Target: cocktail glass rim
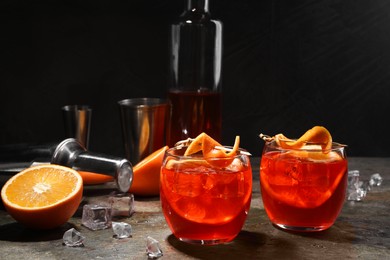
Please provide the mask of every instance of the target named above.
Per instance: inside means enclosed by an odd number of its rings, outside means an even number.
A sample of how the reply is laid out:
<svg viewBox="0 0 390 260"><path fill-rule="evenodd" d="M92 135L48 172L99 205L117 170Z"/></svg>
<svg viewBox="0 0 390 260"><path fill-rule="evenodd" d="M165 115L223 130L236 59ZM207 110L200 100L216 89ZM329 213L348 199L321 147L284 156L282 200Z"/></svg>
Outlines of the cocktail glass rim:
<svg viewBox="0 0 390 260"><path fill-rule="evenodd" d="M180 160L183 159L189 159L187 158L196 159L204 159L203 153L199 152L192 154L184 156L184 153L188 146L186 145L178 145L180 146L175 146L170 148L165 151L165 157L168 155L172 157L174 157ZM244 155L247 156L251 156L251 155L247 150L243 148L239 148L236 155L235 155L231 157L209 157L206 159L217 159L236 158ZM234 148L231 146L218 146L218 149L221 149L226 148L226 152ZM177 151L179 150L183 150L183 154L175 154L171 152L175 150Z"/></svg>
<svg viewBox="0 0 390 260"><path fill-rule="evenodd" d="M324 150L320 147L313 147L316 146L321 146L322 144L323 143L309 142L305 142L306 147L292 148L288 148L282 147L278 145L277 144L275 140L267 142L266 143L265 145L276 150L285 151L290 151L288 150L294 151L298 151L317 152L326 152L339 150L348 147L347 145L336 142L332 142L332 148L328 150ZM296 141L296 139L290 139L287 141Z"/></svg>

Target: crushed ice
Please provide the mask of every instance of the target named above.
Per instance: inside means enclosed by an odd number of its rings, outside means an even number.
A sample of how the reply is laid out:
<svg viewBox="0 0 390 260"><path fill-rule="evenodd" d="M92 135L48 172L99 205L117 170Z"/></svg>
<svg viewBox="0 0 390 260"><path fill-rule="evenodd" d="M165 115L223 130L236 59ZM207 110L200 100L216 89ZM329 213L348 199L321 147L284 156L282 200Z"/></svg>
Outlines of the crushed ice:
<svg viewBox="0 0 390 260"><path fill-rule="evenodd" d="M63 244L70 247L82 247L84 242L85 238L81 233L74 228L71 228L64 233L63 238Z"/></svg>
<svg viewBox="0 0 390 260"><path fill-rule="evenodd" d="M361 201L365 198L367 194L372 188L373 187L380 186L382 183L383 179L379 173L372 174L369 181L364 181L360 180L360 174L359 170L350 170L352 171L348 171L348 180L347 199L350 201Z"/></svg>
<svg viewBox="0 0 390 260"><path fill-rule="evenodd" d="M118 238L119 239L127 238L131 237L132 233L132 228L130 224L123 222L112 222L112 229L115 235L114 237Z"/></svg>
<svg viewBox="0 0 390 260"><path fill-rule="evenodd" d="M83 206L82 219L82 224L86 227L92 230L98 230L105 229L111 227L111 207L104 206L100 205L91 204L87 204Z"/></svg>
<svg viewBox="0 0 390 260"><path fill-rule="evenodd" d="M156 259L164 255L160 247L159 242L155 239L149 236L146 239L146 247L147 245L146 252L149 259Z"/></svg>

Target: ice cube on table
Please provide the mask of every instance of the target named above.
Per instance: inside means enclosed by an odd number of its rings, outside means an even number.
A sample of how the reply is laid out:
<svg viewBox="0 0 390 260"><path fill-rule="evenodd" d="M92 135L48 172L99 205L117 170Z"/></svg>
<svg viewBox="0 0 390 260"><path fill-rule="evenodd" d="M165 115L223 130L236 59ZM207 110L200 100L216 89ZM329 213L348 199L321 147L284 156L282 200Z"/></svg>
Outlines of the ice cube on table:
<svg viewBox="0 0 390 260"><path fill-rule="evenodd" d="M376 186L380 186L383 180L383 179L379 173L372 174L369 181L361 181L359 178L360 171L356 170L350 170L352 171L348 171L348 180L347 199L353 201L360 201L364 199L364 198L371 189Z"/></svg>
<svg viewBox="0 0 390 260"><path fill-rule="evenodd" d="M112 229L115 235L115 237L120 239L127 238L131 237L132 233L132 228L130 224L123 222L112 222Z"/></svg>
<svg viewBox="0 0 390 260"><path fill-rule="evenodd" d="M108 203L111 208L111 213L112 217L121 216L129 217L130 216L134 213L134 195L130 193L115 193L110 195L108 199Z"/></svg>
<svg viewBox="0 0 390 260"><path fill-rule="evenodd" d="M149 259L155 259L160 257L163 256L163 253L157 240L149 236L146 239L146 246L147 244L146 252Z"/></svg>
<svg viewBox="0 0 390 260"><path fill-rule="evenodd" d="M376 174L372 174L369 181L369 185L372 186L380 186L382 183L383 179L379 173L374 173Z"/></svg>
<svg viewBox="0 0 390 260"><path fill-rule="evenodd" d="M111 221L111 207L107 206L98 205L92 204L87 204L83 206L82 219L82 224L88 228L92 230L98 230L105 229L111 227L112 222Z"/></svg>
<svg viewBox="0 0 390 260"><path fill-rule="evenodd" d="M71 228L64 233L63 238L63 244L70 247L78 247L83 246L83 241L84 243L85 238L81 233L74 228Z"/></svg>
<svg viewBox="0 0 390 260"><path fill-rule="evenodd" d="M360 201L364 199L366 197L368 189L368 185L365 185L365 183L359 179L360 173L358 170L350 170L352 171L348 171L348 180L347 199L350 201Z"/></svg>

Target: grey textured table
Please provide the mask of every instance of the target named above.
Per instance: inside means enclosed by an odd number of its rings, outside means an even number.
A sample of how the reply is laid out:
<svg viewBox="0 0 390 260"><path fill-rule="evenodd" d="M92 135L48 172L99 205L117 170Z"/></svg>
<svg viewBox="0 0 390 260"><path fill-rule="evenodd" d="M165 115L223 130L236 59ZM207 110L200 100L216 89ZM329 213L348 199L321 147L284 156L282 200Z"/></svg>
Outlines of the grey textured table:
<svg viewBox="0 0 390 260"><path fill-rule="evenodd" d="M334 226L327 230L319 233L301 234L290 233L274 228L269 221L262 205L259 184L259 158L253 158L252 162L254 183L251 207L246 223L238 237L232 243L215 246L202 246L186 244L174 238L165 222L160 206L159 198L136 198L136 212L131 218L124 218L120 220L131 224L133 229L133 237L120 240L114 238L111 229L96 231L91 231L81 225L80 211L65 225L55 230L35 232L27 229L17 223L5 212L4 208L0 208L0 259L147 259L145 250L146 246L145 238L149 235L159 241L164 254L163 259L299 259L390 259L390 158L349 158L349 170L358 169L363 180L368 180L371 174L380 173L384 180L381 186L373 188L362 202L352 202L346 201L342 211ZM78 229L86 238L84 247L73 248L62 245L62 234L71 227ZM92 186L85 189L85 201L90 201L110 192L110 186Z"/></svg>

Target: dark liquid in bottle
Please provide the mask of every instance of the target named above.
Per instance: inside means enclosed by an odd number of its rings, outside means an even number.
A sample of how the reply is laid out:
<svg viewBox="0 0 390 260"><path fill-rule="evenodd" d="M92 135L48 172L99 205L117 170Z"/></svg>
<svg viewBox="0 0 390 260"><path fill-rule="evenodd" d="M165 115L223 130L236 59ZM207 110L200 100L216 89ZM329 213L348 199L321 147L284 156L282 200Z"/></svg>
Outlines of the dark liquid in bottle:
<svg viewBox="0 0 390 260"><path fill-rule="evenodd" d="M170 124L167 135L167 145L172 148L176 142L189 138L194 138L201 133L204 132L219 142L221 138L221 93L208 91L202 92L193 91L189 92L183 91L170 91L168 95L172 108Z"/></svg>

